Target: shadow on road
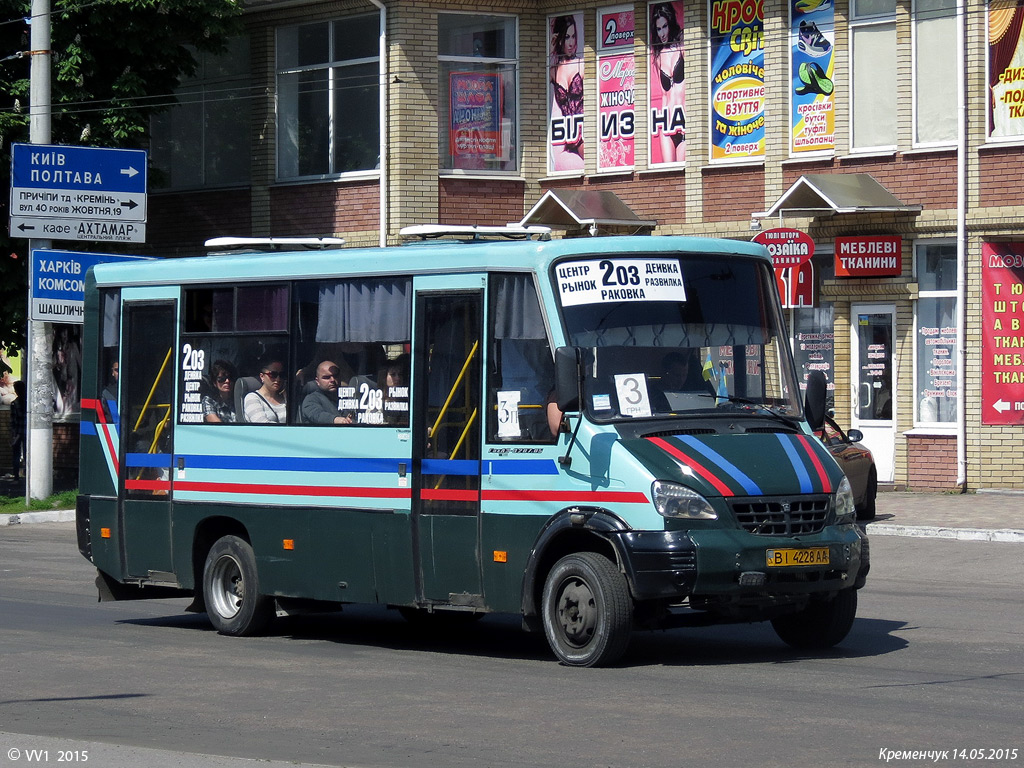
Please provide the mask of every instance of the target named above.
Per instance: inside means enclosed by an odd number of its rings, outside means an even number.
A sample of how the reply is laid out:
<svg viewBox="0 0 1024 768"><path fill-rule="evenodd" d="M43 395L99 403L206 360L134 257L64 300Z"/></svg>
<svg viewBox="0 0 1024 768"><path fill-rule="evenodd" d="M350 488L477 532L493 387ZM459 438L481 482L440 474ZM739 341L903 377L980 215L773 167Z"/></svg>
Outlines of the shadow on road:
<svg viewBox="0 0 1024 768"><path fill-rule="evenodd" d="M395 611L375 606L347 606L342 612L286 617L273 622L265 638L310 641L426 653L541 661L554 661L543 634L523 632L519 617L507 615L489 615L480 620L446 622L443 616L436 621L408 622ZM794 650L780 641L768 623L635 632L629 650L619 666L676 665L690 666L765 663L790 663L810 659L844 659L879 656L905 649L909 643L895 633L907 626L904 622L870 618L857 619L849 636L836 648L812 653ZM200 630L204 635L214 633L205 615L190 614L139 619L124 619L117 623L139 626ZM244 644L248 639L240 638L234 641Z"/></svg>

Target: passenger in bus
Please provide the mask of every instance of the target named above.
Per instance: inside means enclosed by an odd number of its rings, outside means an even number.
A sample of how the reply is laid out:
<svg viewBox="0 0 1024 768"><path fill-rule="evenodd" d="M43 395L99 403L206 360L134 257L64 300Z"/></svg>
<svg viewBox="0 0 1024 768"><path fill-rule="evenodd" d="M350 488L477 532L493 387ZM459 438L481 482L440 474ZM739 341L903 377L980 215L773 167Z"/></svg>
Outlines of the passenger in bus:
<svg viewBox="0 0 1024 768"><path fill-rule="evenodd" d="M338 394L339 386L345 382L339 381L340 369L333 361L325 360L318 365L315 379L317 388L305 396L301 405L301 412L304 422L316 424L351 424L353 420L350 414L343 414L339 412L339 399Z"/></svg>
<svg viewBox="0 0 1024 768"><path fill-rule="evenodd" d="M243 402L245 420L250 423L286 424L287 418L284 372L284 366L278 359L261 366L259 377L261 384L260 388L246 395Z"/></svg>
<svg viewBox="0 0 1024 768"><path fill-rule="evenodd" d="M212 393L203 395L201 403L205 423L234 423L236 418L233 393L234 385L237 375L232 364L224 360L216 360L210 366L210 382L212 386Z"/></svg>
<svg viewBox="0 0 1024 768"><path fill-rule="evenodd" d="M117 401L119 374L119 362L115 359L110 367L109 378L101 393L101 398L105 401Z"/></svg>

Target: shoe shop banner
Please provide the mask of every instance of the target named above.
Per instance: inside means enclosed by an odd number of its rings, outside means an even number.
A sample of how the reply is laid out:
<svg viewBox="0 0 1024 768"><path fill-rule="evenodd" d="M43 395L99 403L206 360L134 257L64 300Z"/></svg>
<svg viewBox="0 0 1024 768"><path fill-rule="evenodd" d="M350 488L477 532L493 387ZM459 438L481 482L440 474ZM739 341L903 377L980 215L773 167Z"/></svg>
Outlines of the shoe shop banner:
<svg viewBox="0 0 1024 768"><path fill-rule="evenodd" d="M763 3L758 0L712 0L710 5L711 79L710 92L711 160L740 160L765 155Z"/></svg>
<svg viewBox="0 0 1024 768"><path fill-rule="evenodd" d="M834 92L833 75L834 53L834 15L833 0L793 0L791 7L791 73L793 85L791 123L792 145L792 154L834 150Z"/></svg>

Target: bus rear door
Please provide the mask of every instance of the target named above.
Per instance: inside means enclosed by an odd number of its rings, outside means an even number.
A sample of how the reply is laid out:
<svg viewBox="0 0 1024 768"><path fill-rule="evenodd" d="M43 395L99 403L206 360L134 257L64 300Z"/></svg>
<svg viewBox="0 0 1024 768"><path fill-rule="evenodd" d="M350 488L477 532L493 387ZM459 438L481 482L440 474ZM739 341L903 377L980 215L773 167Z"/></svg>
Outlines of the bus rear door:
<svg viewBox="0 0 1024 768"><path fill-rule="evenodd" d="M151 298L132 301L125 290L123 309L123 355L121 368L120 441L120 484L123 571L127 576L173 582L171 553L171 468L173 452L174 385L177 362L175 358L176 301Z"/></svg>
<svg viewBox="0 0 1024 768"><path fill-rule="evenodd" d="M482 357L484 353L483 324L483 276L435 276L415 278L415 291L413 459L413 540L418 598L427 602L482 607L479 544L481 424L483 420L481 393Z"/></svg>

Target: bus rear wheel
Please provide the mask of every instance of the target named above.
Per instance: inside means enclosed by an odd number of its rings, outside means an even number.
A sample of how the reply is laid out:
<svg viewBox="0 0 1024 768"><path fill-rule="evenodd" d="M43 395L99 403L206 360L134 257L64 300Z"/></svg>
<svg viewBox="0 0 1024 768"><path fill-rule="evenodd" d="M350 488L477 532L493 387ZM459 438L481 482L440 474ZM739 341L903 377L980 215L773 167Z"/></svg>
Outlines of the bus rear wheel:
<svg viewBox="0 0 1024 768"><path fill-rule="evenodd" d="M208 615L215 629L221 634L233 636L249 636L257 634L265 628L272 617L272 606L269 597L259 594L259 584L254 553L250 544L240 537L229 535L217 540L211 548L206 558L203 575L203 594Z"/></svg>
<svg viewBox="0 0 1024 768"><path fill-rule="evenodd" d="M542 617L546 638L556 656L565 665L586 667L607 665L617 661L626 651L632 632L632 603L624 577L607 558L592 552L580 552L563 557L553 567L545 582L542 600Z"/></svg>

